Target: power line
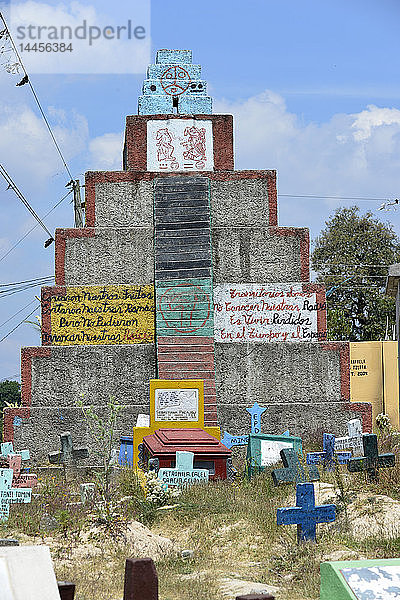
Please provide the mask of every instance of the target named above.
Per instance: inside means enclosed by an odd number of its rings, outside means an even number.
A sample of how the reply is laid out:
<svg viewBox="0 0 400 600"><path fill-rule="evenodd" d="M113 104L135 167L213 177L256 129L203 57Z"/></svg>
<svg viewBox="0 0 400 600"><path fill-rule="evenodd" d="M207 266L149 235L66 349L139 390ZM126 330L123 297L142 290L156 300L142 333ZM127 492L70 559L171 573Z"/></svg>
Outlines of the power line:
<svg viewBox="0 0 400 600"><path fill-rule="evenodd" d="M8 337L22 324L26 321L26 319L30 317L34 312L40 308L40 305L36 306L34 310L33 310L17 325L7 334L2 338L0 339L0 343L2 342Z"/></svg>
<svg viewBox="0 0 400 600"><path fill-rule="evenodd" d="M0 287L7 287L19 285L27 283L37 282L39 281L51 279L54 277L52 276L42 276L44 277L34 278L36 279L27 280L19 282L10 283L4 284L0 284Z"/></svg>
<svg viewBox="0 0 400 600"><path fill-rule="evenodd" d="M41 105L38 97L23 63L12 37L6 22L1 12L0 13L0 17L2 20L16 56L23 70L24 74L24 83L28 83L38 107L48 129L57 151L70 178L70 180L73 180L73 177L66 161L63 155L52 130L47 118Z"/></svg>
<svg viewBox="0 0 400 600"><path fill-rule="evenodd" d="M45 247L48 247L54 240L52 235L46 226L34 210L13 181L10 176L7 172L5 168L0 163L0 173L6 181L8 185L7 189L11 188L24 205L36 220L50 237L45 243Z"/></svg>
<svg viewBox="0 0 400 600"><path fill-rule="evenodd" d="M23 237L18 240L4 255L0 257L0 262L6 258L27 236L38 227L38 223L37 223L23 235ZM67 194L63 196L59 202L49 211L43 216L43 220L45 218L59 206L63 200L67 198L72 192L74 190L70 190Z"/></svg>
<svg viewBox="0 0 400 600"><path fill-rule="evenodd" d="M21 309L13 315L7 319L7 320L0 324L0 327L2 327L23 311L34 302L36 301L36 298L34 298L34 299Z"/></svg>
<svg viewBox="0 0 400 600"><path fill-rule="evenodd" d="M387 202L390 200L387 198L382 198L360 197L349 197L335 196L313 195L287 194L277 193L279 194L277 195L282 197L299 198L322 199L348 200L368 201L375 202Z"/></svg>
<svg viewBox="0 0 400 600"><path fill-rule="evenodd" d="M0 292L0 299L3 299L17 293L23 292L29 289L30 289L43 286L44 284L52 282L54 278L51 278L51 279L44 281L23 286L17 287L11 290L5 290Z"/></svg>

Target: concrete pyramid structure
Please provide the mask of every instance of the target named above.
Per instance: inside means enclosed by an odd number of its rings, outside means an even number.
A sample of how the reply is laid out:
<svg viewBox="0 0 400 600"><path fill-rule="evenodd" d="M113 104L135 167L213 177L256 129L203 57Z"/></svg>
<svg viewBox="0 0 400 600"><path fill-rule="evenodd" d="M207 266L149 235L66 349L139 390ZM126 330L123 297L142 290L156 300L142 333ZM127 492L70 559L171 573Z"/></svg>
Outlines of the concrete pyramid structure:
<svg viewBox="0 0 400 600"><path fill-rule="evenodd" d="M48 451L57 448L60 432L70 430L76 443L92 444L78 401L81 397L101 415L110 395L123 405L118 424L119 434L130 435L138 414L149 411L149 380L153 378L205 380L205 423L220 426L234 434L249 432L249 416L245 409L257 401L268 408L263 418L263 429L272 434L288 429L296 436L325 431L341 434L348 419L362 416L364 431L371 431L371 405L350 402L349 343L326 342L326 307L324 287L310 282L308 229L278 226L276 172L269 170L234 170L233 116L212 114L212 103L200 74L200 65L193 65L190 51L161 50L149 70L139 102L139 114L127 117L122 171L86 173L85 228L56 230L55 266L56 286L42 289L42 346L21 350L22 407L5 411L5 441L14 441L17 448L29 446L34 463L46 460Z"/></svg>

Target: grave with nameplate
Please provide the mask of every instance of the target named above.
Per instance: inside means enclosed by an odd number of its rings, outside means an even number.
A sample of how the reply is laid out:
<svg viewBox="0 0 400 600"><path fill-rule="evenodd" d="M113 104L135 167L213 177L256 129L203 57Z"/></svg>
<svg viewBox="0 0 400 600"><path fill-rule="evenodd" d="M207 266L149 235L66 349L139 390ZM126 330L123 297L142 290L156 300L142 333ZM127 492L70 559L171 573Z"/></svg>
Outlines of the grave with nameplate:
<svg viewBox="0 0 400 600"><path fill-rule="evenodd" d="M320 566L321 581L320 586L320 600L398 600L400 596L400 558L376 559L350 561L323 562Z"/></svg>
<svg viewBox="0 0 400 600"><path fill-rule="evenodd" d="M209 479L209 469L205 468L194 468L194 461L195 455L193 452L185 451L176 451L175 467L169 468L160 468L158 472L158 479L169 486L186 486L195 483L207 483Z"/></svg>
<svg viewBox="0 0 400 600"><path fill-rule="evenodd" d="M351 419L347 424L348 431L348 435L343 437L335 437L335 449L341 451L349 449L352 451L353 456L363 456L363 445L362 438L363 434L362 425L360 419Z"/></svg>
<svg viewBox="0 0 400 600"><path fill-rule="evenodd" d="M267 467L272 466L280 461L281 457L280 453L282 449L292 448L298 453L302 454L302 442L301 437L281 435L257 434L250 434L247 449L247 456L246 460L247 464L248 474L250 477L253 473L262 471Z"/></svg>
<svg viewBox="0 0 400 600"><path fill-rule="evenodd" d="M204 426L204 384L203 380L150 380L150 425L145 427L133 427L133 465L144 466L142 455L142 447L143 438L154 433L160 428L185 429L200 428L215 438L220 439L220 428Z"/></svg>
<svg viewBox="0 0 400 600"><path fill-rule="evenodd" d="M323 433L323 452L315 452L307 453L306 461L308 465L322 464L326 471L332 471L334 468L336 463L345 464L350 460L352 456L351 452L337 452L335 446L335 436L331 434Z"/></svg>
<svg viewBox="0 0 400 600"><path fill-rule="evenodd" d="M171 469L175 467L176 453L184 451L194 453L194 468L207 469L210 480L233 478L233 472L231 461L231 451L224 446L220 441L201 428L186 428L180 429L164 428L156 430L154 434L143 437L143 458L145 467L155 470L166 468Z"/></svg>
<svg viewBox="0 0 400 600"><path fill-rule="evenodd" d="M336 517L336 508L334 504L329 504L318 506L315 505L315 495L313 483L299 483L296 488L296 507L284 508L277 509L277 525L284 525L297 524L297 542L300 543L306 541L316 541L316 524L334 522Z"/></svg>
<svg viewBox="0 0 400 600"><path fill-rule="evenodd" d="M33 488L37 486L38 479L36 474L28 473L21 473L22 467L22 456L19 454L9 454L7 458L8 462L9 468L13 470L13 474L12 486L15 488Z"/></svg>
<svg viewBox="0 0 400 600"><path fill-rule="evenodd" d="M7 521L9 517L10 504L30 503L32 495L32 488L13 488L12 483L14 474L12 469L0 469L0 521Z"/></svg>

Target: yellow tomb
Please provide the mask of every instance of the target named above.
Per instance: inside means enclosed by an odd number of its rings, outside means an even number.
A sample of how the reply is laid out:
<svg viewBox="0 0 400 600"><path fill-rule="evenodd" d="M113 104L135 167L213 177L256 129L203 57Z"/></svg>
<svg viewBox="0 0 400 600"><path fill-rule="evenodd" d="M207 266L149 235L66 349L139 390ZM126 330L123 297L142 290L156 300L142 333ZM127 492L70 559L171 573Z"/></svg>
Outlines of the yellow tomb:
<svg viewBox="0 0 400 600"><path fill-rule="evenodd" d="M215 426L204 426L204 380L170 380L156 379L150 381L150 427L133 427L133 464L135 468L138 464L139 458L139 446L142 442L144 437L153 433L160 428L200 428L219 440L221 436L220 428Z"/></svg>

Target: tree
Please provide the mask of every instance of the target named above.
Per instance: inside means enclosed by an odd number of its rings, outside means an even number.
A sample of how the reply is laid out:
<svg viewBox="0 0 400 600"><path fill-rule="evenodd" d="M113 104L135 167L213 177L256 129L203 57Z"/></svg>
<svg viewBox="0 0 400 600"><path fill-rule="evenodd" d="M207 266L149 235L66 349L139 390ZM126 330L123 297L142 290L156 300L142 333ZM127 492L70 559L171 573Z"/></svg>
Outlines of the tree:
<svg viewBox="0 0 400 600"><path fill-rule="evenodd" d="M384 339L386 330L391 333L395 318L395 305L393 299L385 296L385 284L389 265L400 261L400 241L393 230L391 224L384 223L373 217L371 211L361 216L357 206L346 208L339 208L326 223L326 227L314 241L314 248L311 258L312 269L317 273L317 281L325 284L327 291L328 323L328 339L337 340L363 341Z"/></svg>

